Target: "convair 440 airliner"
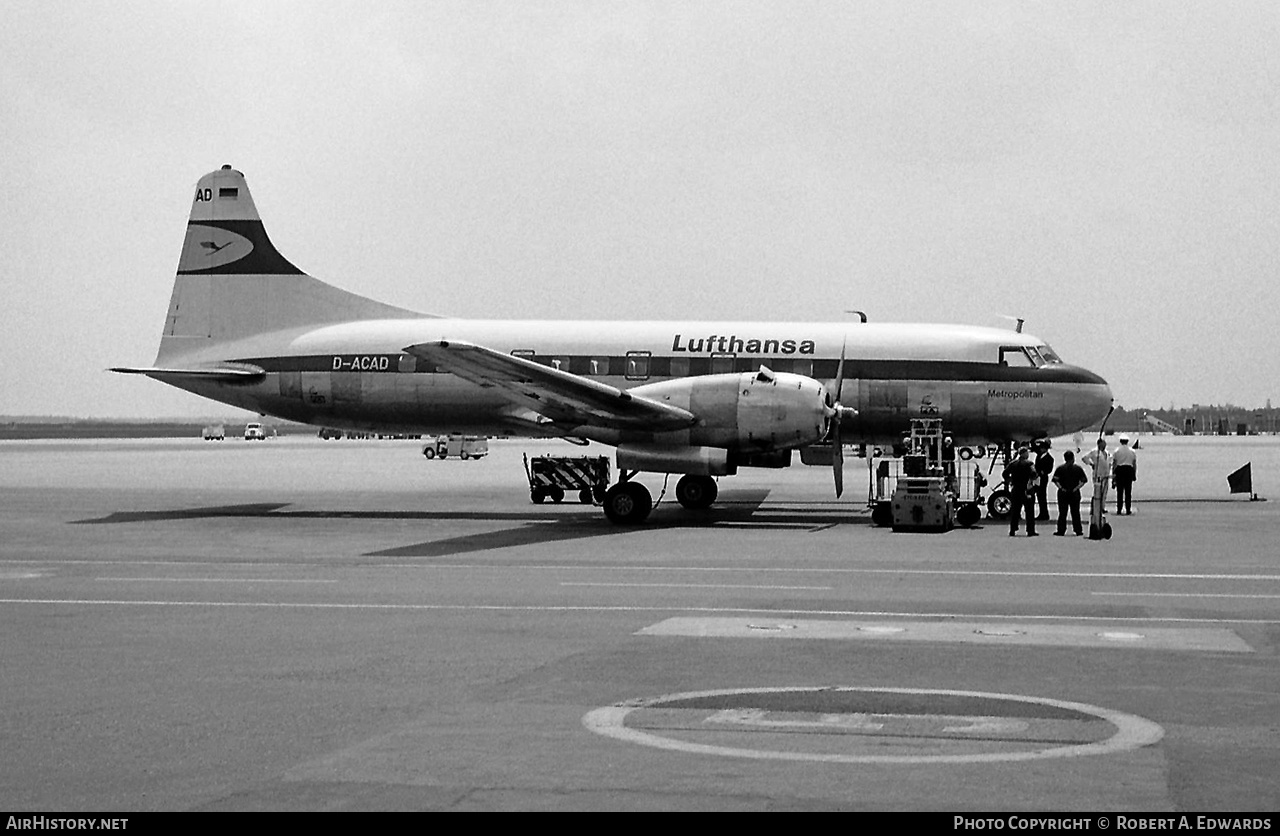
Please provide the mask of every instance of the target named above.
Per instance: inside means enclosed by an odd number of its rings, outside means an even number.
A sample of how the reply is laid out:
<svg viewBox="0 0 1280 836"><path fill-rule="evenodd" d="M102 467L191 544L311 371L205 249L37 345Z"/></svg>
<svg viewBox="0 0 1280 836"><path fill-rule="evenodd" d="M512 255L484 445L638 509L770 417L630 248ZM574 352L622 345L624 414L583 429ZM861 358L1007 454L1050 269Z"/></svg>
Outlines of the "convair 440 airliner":
<svg viewBox="0 0 1280 836"><path fill-rule="evenodd" d="M889 445L903 437L913 417L939 418L958 445L1069 434L1102 418L1112 401L1108 384L1095 373L1063 363L1043 341L1025 333L965 326L910 324L698 321L636 322L466 320L419 313L351 294L305 274L274 249L241 173L226 165L198 182L158 354L153 367L112 369L146 376L214 400L280 418L323 426L421 433L448 432L587 440L614 446L621 480L604 495L604 511L616 523L641 523L652 509L651 495L633 476L639 472L681 474L676 495L685 507L706 507L716 499L716 477L734 474L741 467L786 467L799 447L830 443L838 496L841 487L842 439Z"/></svg>

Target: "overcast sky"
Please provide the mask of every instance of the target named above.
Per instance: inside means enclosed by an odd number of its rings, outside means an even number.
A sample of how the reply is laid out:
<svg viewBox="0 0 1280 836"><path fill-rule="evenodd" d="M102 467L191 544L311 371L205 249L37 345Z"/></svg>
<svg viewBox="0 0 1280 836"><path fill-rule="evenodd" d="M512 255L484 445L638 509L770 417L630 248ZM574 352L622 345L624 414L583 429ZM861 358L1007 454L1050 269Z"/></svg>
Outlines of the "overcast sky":
<svg viewBox="0 0 1280 836"><path fill-rule="evenodd" d="M107 365L150 365L157 348L196 179L225 163L244 171L274 244L303 270L347 289L405 307L466 317L832 320L857 307L876 320L1008 325L1001 315L1018 315L1067 360L1103 374L1123 407L1229 402L1252 406L1280 396L1280 10L1276 2L851 2L383 2L371 3L65 2L0 0L0 413L90 416L217 415L226 409L153 381L105 373Z"/></svg>

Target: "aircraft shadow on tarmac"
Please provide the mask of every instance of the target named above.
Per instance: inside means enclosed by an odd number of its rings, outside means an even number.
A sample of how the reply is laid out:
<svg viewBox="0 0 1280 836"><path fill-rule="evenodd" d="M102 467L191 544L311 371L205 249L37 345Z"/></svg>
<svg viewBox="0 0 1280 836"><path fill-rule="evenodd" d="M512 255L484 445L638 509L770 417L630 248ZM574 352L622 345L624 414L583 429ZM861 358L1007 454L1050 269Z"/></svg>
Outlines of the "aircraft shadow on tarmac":
<svg viewBox="0 0 1280 836"><path fill-rule="evenodd" d="M292 520L323 519L469 521L506 521L516 524L509 528L441 539L366 553L371 557L438 557L547 542L639 534L670 529L739 527L754 530L783 530L816 531L842 524L869 524L866 515L855 514L849 505L792 503L770 505L761 511L768 490L737 490L724 492L714 508L692 512L666 500L658 505L644 526L617 526L602 518L598 509L588 505L532 506L523 511L493 512L454 510L427 511L287 510L291 503L255 503L168 510L116 512L100 518L77 520L70 523L92 525L181 521L198 519L243 518Z"/></svg>

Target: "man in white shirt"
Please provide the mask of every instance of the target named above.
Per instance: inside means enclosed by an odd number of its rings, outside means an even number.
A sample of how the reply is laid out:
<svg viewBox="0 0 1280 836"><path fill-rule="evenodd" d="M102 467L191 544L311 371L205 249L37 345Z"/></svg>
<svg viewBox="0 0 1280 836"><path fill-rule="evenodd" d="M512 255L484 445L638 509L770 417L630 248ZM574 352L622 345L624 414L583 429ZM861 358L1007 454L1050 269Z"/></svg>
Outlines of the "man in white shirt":
<svg viewBox="0 0 1280 836"><path fill-rule="evenodd" d="M1136 478L1136 452L1128 446L1129 440L1128 435L1121 435L1119 439L1120 445L1112 457L1112 465L1113 481L1117 494L1117 515L1131 515L1132 485Z"/></svg>

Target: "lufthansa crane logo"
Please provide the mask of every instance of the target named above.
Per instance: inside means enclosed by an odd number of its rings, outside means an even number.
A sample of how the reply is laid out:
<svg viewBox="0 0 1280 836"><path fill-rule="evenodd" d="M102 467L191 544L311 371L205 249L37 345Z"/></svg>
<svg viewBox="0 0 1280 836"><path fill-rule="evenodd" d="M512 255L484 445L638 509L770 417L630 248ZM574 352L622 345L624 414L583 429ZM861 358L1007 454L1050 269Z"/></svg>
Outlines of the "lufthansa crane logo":
<svg viewBox="0 0 1280 836"><path fill-rule="evenodd" d="M229 241L223 244L219 245L212 241L202 241L199 246L207 251L207 255L212 256L216 254L221 250L230 245L233 242Z"/></svg>

